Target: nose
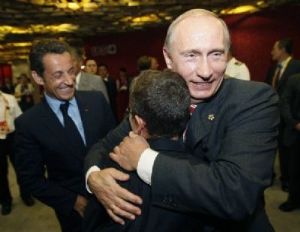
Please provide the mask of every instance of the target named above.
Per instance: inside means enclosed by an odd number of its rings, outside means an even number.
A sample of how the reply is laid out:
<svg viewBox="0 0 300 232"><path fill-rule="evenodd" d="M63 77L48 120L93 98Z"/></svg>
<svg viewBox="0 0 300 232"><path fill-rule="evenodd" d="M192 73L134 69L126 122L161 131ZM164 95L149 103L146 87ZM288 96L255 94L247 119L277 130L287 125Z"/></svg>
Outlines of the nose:
<svg viewBox="0 0 300 232"><path fill-rule="evenodd" d="M68 74L68 72L65 76L65 80L64 78L65 82L65 84L71 86L69 85L74 85L75 83L75 74Z"/></svg>
<svg viewBox="0 0 300 232"><path fill-rule="evenodd" d="M203 79L204 80L209 80L212 75L212 69L209 61L207 57L199 57L196 66L196 70L197 76Z"/></svg>

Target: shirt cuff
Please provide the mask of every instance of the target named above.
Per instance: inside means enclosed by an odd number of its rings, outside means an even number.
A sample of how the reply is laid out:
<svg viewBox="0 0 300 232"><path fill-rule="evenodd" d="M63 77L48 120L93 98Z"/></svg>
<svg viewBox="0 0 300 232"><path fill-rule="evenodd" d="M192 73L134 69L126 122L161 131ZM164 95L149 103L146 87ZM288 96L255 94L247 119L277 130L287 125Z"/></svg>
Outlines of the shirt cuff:
<svg viewBox="0 0 300 232"><path fill-rule="evenodd" d="M147 148L147 149L143 151L139 160L137 168L137 173L142 180L146 183L150 185L151 185L151 181L152 173L154 162L156 158L159 153L149 148Z"/></svg>
<svg viewBox="0 0 300 232"><path fill-rule="evenodd" d="M99 167L94 165L95 166L93 166L90 168L88 170L85 177L85 183L87 191L92 194L92 193L88 185L87 181L89 176L92 172L99 171L101 170Z"/></svg>

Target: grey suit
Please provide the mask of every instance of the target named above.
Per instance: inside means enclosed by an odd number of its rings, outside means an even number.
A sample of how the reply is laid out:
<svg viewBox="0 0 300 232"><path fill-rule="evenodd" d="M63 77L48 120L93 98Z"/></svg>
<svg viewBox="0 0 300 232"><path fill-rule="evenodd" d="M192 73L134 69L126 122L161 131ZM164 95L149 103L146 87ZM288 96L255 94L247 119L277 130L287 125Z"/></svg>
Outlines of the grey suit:
<svg viewBox="0 0 300 232"><path fill-rule="evenodd" d="M78 84L78 85L77 89L83 91L91 91L89 90L96 91L101 91L104 96L109 103L109 100L106 87L101 77L99 76L88 73L81 71L81 74L80 81Z"/></svg>

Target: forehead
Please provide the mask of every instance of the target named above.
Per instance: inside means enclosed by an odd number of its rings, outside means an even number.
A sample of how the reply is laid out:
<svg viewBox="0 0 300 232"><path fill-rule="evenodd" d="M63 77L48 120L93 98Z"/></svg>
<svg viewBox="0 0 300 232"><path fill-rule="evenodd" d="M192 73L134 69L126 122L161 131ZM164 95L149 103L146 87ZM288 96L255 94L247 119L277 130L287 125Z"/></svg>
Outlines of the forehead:
<svg viewBox="0 0 300 232"><path fill-rule="evenodd" d="M276 43L275 41L274 48L280 49L279 45L279 41L277 41Z"/></svg>
<svg viewBox="0 0 300 232"><path fill-rule="evenodd" d="M213 47L224 48L224 30L223 26L220 21L213 17L207 16L195 16L189 17L184 19L177 24L172 34L170 44L178 47L179 46L183 48L188 48L192 46L207 47Z"/></svg>
<svg viewBox="0 0 300 232"><path fill-rule="evenodd" d="M87 60L87 62L85 63L90 64L96 64L95 60Z"/></svg>
<svg viewBox="0 0 300 232"><path fill-rule="evenodd" d="M51 72L68 70L69 69L72 67L73 63L73 62L72 58L70 54L71 53L65 52L61 54L47 53L43 58L43 62L45 71Z"/></svg>

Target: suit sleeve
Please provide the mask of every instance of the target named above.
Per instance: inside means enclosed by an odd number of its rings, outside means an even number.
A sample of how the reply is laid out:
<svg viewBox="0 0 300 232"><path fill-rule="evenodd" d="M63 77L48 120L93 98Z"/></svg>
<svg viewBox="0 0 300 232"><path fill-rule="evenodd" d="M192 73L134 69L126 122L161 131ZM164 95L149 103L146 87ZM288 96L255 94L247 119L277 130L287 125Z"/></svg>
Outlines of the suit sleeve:
<svg viewBox="0 0 300 232"><path fill-rule="evenodd" d="M151 182L153 203L160 206L185 212L195 212L231 220L239 220L244 218L253 213L258 203L261 199L264 189L269 186L272 174L272 168L276 147L277 127L279 122L278 103L277 95L269 87L263 84L264 88L261 88L239 103L238 107L230 107L230 116L226 117L222 117L222 123L227 124L224 130L216 131L220 139L218 140L220 144L214 144L210 146L220 146L216 154L212 154L208 157L203 157L195 151L195 154L184 157L178 157L159 154L154 163ZM213 147L208 147L208 154Z"/></svg>
<svg viewBox="0 0 300 232"><path fill-rule="evenodd" d="M101 139L95 144L92 147L85 158L84 167L84 174L85 172L85 175L89 168L93 166L97 166L101 168L101 169L107 167L112 163L108 155L110 151L123 140L124 137L127 136L130 130L130 125L127 116L115 129L109 132L105 138Z"/></svg>
<svg viewBox="0 0 300 232"><path fill-rule="evenodd" d="M299 77L297 80L296 76L292 77L288 79L287 84L280 99L280 112L286 124L294 128L295 126L298 122L293 116L291 106L292 108L292 103L297 99L294 93L299 85Z"/></svg>
<svg viewBox="0 0 300 232"><path fill-rule="evenodd" d="M25 125L24 121L17 119L16 122L15 153L16 157L16 167L18 178L19 184L30 191L34 197L49 206L53 208L61 213L68 215L72 211L77 196L78 195L58 185L47 178L42 153L43 148L39 144L35 136L31 132L31 127Z"/></svg>
<svg viewBox="0 0 300 232"><path fill-rule="evenodd" d="M104 83L104 82L100 76L97 80L97 90L102 92L107 102L109 103L109 99L106 87Z"/></svg>

